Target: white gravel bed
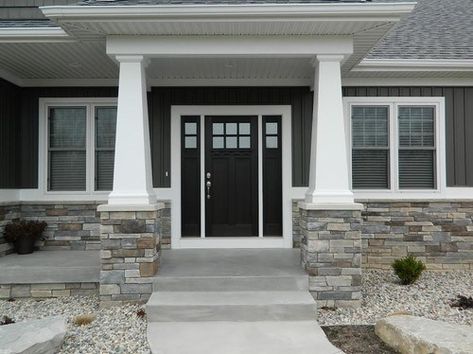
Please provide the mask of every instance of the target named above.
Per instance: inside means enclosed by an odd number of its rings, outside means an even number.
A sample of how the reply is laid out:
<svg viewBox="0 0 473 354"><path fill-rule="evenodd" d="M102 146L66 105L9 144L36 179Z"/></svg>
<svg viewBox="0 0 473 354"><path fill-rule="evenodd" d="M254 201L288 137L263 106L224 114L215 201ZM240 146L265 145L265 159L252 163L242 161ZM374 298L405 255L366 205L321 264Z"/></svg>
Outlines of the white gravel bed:
<svg viewBox="0 0 473 354"><path fill-rule="evenodd" d="M424 272L419 280L413 285L400 285L394 273L390 271L368 270L363 270L362 283L362 307L357 309L342 308L334 310L319 310L318 320L320 325L341 325L374 324L379 319L396 312L407 312L413 315L460 324L473 325L473 309L462 310L450 307L450 300L456 298L456 295L473 296L473 272L463 271L436 272L428 271Z"/></svg>
<svg viewBox="0 0 473 354"><path fill-rule="evenodd" d="M39 301L32 299L18 299L12 302L0 300L0 316L7 315L17 322L24 320L40 318L57 315L64 315L67 319L67 333L60 354L70 354L74 353L89 354L121 353L146 354L151 353L146 338L146 318L140 318L136 312L143 307L136 305L117 306L105 309L99 309L99 302L97 296L88 297L63 297L55 299L47 299ZM76 315L92 314L96 316L95 320L89 325L77 326L71 322Z"/></svg>

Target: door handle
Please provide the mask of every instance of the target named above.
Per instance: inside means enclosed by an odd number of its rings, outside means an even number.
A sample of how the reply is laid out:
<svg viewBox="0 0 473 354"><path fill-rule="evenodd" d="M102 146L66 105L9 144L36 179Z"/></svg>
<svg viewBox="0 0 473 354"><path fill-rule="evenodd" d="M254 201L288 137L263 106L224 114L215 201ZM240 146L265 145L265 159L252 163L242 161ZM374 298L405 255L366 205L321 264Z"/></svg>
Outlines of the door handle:
<svg viewBox="0 0 473 354"><path fill-rule="evenodd" d="M206 183L207 193L207 199L210 199L211 198L210 191L211 185L211 181L207 181Z"/></svg>

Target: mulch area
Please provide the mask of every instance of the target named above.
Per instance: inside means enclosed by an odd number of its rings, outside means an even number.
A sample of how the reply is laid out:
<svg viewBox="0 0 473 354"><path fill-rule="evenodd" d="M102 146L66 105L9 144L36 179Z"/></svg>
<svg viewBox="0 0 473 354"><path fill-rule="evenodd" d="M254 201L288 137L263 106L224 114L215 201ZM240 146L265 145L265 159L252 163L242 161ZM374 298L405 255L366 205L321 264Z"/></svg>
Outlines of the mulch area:
<svg viewBox="0 0 473 354"><path fill-rule="evenodd" d="M323 326L322 328L332 344L339 348L347 354L394 354L397 353L383 343L376 335L374 330L374 326L366 325L356 325L352 326L346 325L341 325L339 326Z"/></svg>

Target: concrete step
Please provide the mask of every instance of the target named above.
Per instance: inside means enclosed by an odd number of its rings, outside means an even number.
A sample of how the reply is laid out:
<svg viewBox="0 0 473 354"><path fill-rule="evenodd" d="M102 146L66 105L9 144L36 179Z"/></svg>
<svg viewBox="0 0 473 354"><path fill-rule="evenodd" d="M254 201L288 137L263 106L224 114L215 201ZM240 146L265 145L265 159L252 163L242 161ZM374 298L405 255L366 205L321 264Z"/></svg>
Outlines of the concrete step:
<svg viewBox="0 0 473 354"><path fill-rule="evenodd" d="M157 354L264 354L287 354L291 353L304 354L343 354L343 352L331 344L318 324L314 321L291 321L283 322L279 321L259 322L158 322L148 324L148 340L152 353Z"/></svg>
<svg viewBox="0 0 473 354"><path fill-rule="evenodd" d="M182 276L178 277L174 276L157 276L154 285L154 291L178 291L182 292L189 291L273 291L308 291L309 282L307 275L282 275L278 276Z"/></svg>
<svg viewBox="0 0 473 354"><path fill-rule="evenodd" d="M210 292L206 291L194 292L153 292L146 306L146 310L149 322L182 322L205 321L281 321L314 320L316 316L316 303L308 291L260 291Z"/></svg>

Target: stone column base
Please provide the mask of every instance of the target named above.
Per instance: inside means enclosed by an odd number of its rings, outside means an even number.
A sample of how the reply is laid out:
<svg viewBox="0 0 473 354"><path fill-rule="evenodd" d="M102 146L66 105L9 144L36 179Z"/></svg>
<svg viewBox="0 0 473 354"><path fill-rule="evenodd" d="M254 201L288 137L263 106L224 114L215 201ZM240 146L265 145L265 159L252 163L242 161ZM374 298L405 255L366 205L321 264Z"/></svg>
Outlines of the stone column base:
<svg viewBox="0 0 473 354"><path fill-rule="evenodd" d="M301 257L302 265L309 275L309 289L319 306L340 307L360 307L361 301L361 205L355 204L351 210L321 210L305 203L299 203L300 213L301 247Z"/></svg>
<svg viewBox="0 0 473 354"><path fill-rule="evenodd" d="M102 205L97 209L100 213L101 225L100 231L101 235L101 259L100 292L101 307L128 302L144 303L148 300L153 290L153 276L158 272L160 256L160 211L164 205L124 206Z"/></svg>

